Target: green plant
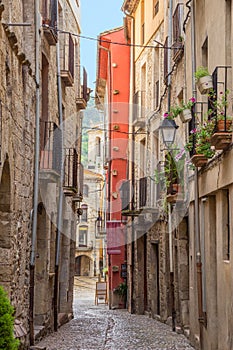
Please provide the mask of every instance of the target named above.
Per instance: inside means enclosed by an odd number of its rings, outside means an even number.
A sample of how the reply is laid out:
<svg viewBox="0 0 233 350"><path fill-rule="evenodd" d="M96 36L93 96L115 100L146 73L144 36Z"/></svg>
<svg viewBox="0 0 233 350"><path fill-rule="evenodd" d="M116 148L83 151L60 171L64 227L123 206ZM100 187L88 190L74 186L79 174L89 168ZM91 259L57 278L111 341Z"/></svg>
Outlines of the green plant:
<svg viewBox="0 0 233 350"><path fill-rule="evenodd" d="M196 154L202 154L209 158L213 157L214 153L215 152L211 149L211 145L210 141L212 134L213 136L214 128L214 120L210 120L205 122L204 121L203 125L199 126L191 131L189 138L189 142L186 144L185 148L190 151L194 148L192 147L195 146L195 150Z"/></svg>
<svg viewBox="0 0 233 350"><path fill-rule="evenodd" d="M201 78L205 76L209 76L210 74L207 67L200 66L200 68L199 66L194 74L196 81L197 81Z"/></svg>
<svg viewBox="0 0 233 350"><path fill-rule="evenodd" d="M178 105L172 106L169 113L164 113L164 118L170 119L171 120L177 117L183 110L187 109L191 109L195 102L196 101L194 97L193 97L189 99L187 103L184 103L183 100L181 105Z"/></svg>
<svg viewBox="0 0 233 350"><path fill-rule="evenodd" d="M14 311L13 307L11 305L6 293L2 287L1 285L0 287L0 350L14 350L18 349L19 345L19 340L15 339L14 336L13 332L14 322L14 316L13 318Z"/></svg>
<svg viewBox="0 0 233 350"><path fill-rule="evenodd" d="M227 110L228 104L228 96L230 92L231 91L227 90L224 92L220 91L219 94L219 96L217 96L214 90L211 90L209 94L208 93L209 100L209 104L210 102L212 109L211 107L208 111L208 115L211 116L217 115L216 116L218 121L219 120L225 120L226 108ZM227 116L226 114L226 120L232 120L232 116Z"/></svg>
<svg viewBox="0 0 233 350"><path fill-rule="evenodd" d="M106 274L108 273L108 267L104 267L106 268L103 268L103 273Z"/></svg>
<svg viewBox="0 0 233 350"><path fill-rule="evenodd" d="M174 145L174 149L167 153L163 168L163 169L160 170L156 169L154 173L155 179L155 183L158 184L160 183L162 187L165 187L167 191L169 187L173 184L180 184L183 188L184 182L184 172L186 157L187 156L186 151L184 148L181 149Z"/></svg>
<svg viewBox="0 0 233 350"><path fill-rule="evenodd" d="M119 284L114 290L115 293L119 295L121 299L125 298L127 294L127 284L124 282L123 282Z"/></svg>

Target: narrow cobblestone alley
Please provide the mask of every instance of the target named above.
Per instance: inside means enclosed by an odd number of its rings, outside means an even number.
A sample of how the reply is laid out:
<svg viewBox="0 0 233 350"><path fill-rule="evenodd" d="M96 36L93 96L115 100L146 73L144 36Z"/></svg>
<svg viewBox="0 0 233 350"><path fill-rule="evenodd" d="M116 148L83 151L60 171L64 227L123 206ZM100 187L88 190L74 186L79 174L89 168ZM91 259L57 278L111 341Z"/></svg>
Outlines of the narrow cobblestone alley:
<svg viewBox="0 0 233 350"><path fill-rule="evenodd" d="M75 278L74 305L74 319L69 323L60 328L58 332L51 335L38 344L38 346L46 346L46 350L74 350L78 349L87 350L97 350L101 349L122 350L131 349L137 350L141 349L172 350L178 350L193 349L188 343L187 339L183 335L179 335L171 331L170 327L146 316L132 315L125 310L108 310L108 306L102 305L95 306L94 302L95 280L82 277Z"/></svg>

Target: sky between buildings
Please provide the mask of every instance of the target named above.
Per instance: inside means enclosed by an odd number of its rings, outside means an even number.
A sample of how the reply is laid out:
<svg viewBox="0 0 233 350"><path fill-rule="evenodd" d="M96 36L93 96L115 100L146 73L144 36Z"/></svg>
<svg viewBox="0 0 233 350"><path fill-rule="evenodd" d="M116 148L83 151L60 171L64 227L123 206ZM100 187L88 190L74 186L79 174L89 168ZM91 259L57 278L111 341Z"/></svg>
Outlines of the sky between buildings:
<svg viewBox="0 0 233 350"><path fill-rule="evenodd" d="M81 35L96 38L100 33L113 28L118 27L123 25L123 19L124 13L120 10L124 0L81 0ZM81 39L81 63L86 69L88 73L88 86L93 90L95 89L96 71L96 66L97 42L95 41L85 39Z"/></svg>

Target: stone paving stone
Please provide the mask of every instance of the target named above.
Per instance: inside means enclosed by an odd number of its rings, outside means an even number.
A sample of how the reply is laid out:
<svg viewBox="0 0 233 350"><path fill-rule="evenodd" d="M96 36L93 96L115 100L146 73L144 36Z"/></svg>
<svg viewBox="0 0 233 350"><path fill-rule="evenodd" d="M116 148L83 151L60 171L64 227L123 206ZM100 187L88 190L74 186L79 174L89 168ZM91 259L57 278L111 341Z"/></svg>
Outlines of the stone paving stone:
<svg viewBox="0 0 233 350"><path fill-rule="evenodd" d="M76 294L74 305L75 318L67 324L61 327L58 332L50 335L38 344L38 346L46 346L46 350L148 350L152 349L159 350L190 350L194 348L189 345L188 341L183 335L173 332L169 326L143 315L134 315L130 314L125 310L108 310L108 307L104 305L94 306L94 296L92 292L88 293L84 291L85 295L80 294L78 298Z"/></svg>

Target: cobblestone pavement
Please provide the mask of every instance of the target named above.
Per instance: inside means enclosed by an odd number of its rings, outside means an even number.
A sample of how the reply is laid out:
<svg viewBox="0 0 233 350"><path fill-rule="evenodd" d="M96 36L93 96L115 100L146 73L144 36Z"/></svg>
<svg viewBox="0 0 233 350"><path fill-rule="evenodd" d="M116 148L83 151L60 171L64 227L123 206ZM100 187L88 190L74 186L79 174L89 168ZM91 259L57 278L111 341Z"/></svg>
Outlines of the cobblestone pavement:
<svg viewBox="0 0 233 350"><path fill-rule="evenodd" d="M105 350L109 349L114 350L147 350L151 349L162 350L189 350L193 349L189 344L187 339L183 336L171 331L170 327L146 316L129 314L126 310L108 310L108 306L102 305L94 306L94 292L95 280L91 279L91 286L86 278L80 277L75 279L74 304L74 319L67 324L61 327L57 333L52 334L39 343L38 346L46 346L46 350L75 350L79 349L86 350Z"/></svg>

